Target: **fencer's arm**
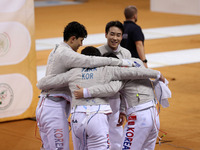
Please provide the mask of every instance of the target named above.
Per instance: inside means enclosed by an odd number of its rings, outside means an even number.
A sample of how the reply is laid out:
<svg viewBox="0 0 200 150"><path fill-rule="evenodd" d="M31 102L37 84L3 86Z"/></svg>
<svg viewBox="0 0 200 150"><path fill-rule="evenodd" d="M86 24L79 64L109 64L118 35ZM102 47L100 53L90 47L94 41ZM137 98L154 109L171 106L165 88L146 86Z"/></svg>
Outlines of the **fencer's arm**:
<svg viewBox="0 0 200 150"><path fill-rule="evenodd" d="M80 99L78 98L96 97L110 97L117 93L123 86L121 81L113 81L107 84L101 85L97 85L87 88L82 88L78 90L74 91L75 98ZM125 68L121 70L122 72L121 71L122 76L120 76L120 77L124 78L123 72L127 72L129 74L128 79L133 79L134 76L134 79L141 79L156 78L160 78L161 75L159 71L152 70L150 69L137 68L133 69ZM140 74L139 75L137 71L134 70L139 70L139 73L142 69L143 73ZM149 75L147 70L150 70L150 74L152 72L155 74L151 75L151 74ZM114 68L114 72L115 71L119 69L121 67L117 67L117 69L115 70ZM112 77L115 75L110 76L110 75L107 76ZM118 78L119 77L119 74L116 72L118 74ZM112 69L115 67L111 67ZM107 72L110 73L110 72L111 71ZM126 79L127 77L127 76L125 77ZM129 69L128 71L126 70ZM85 90L85 94L84 92Z"/></svg>
<svg viewBox="0 0 200 150"><path fill-rule="evenodd" d="M121 95L120 93L120 112L117 126L122 126L123 125L125 121L126 115L125 108L126 110L126 104L125 100L122 93Z"/></svg>
<svg viewBox="0 0 200 150"><path fill-rule="evenodd" d="M158 71L147 68L143 68L129 67L113 67L107 66L107 69L109 74L110 80L128 80L132 79L130 80L139 79L147 79L152 78L156 79L159 75L160 77L160 72Z"/></svg>
<svg viewBox="0 0 200 150"><path fill-rule="evenodd" d="M71 72L69 71L64 73L58 74L48 75L39 80L37 84L35 85L41 90L46 90L58 88L64 87L68 86L69 79Z"/></svg>
<svg viewBox="0 0 200 150"><path fill-rule="evenodd" d="M73 51L66 51L68 52L64 53L63 54L60 59L61 59L62 63L67 67L65 68L79 68L86 67L84 68L91 67L89 68L94 67L108 66L132 66L132 63L128 62L124 60L120 60L115 58L110 58L94 56L88 56L81 54L78 53Z"/></svg>
<svg viewBox="0 0 200 150"><path fill-rule="evenodd" d="M88 88L77 87L80 89L75 91L74 90L74 95L76 99L84 98L95 97L110 97L116 94L123 86L123 85L122 81L112 81L106 84L98 85L96 85L92 86Z"/></svg>
<svg viewBox="0 0 200 150"><path fill-rule="evenodd" d="M125 97L124 99L123 94L120 94L120 102L121 100L120 105L120 112L124 114L127 112L125 112L126 110L126 106Z"/></svg>
<svg viewBox="0 0 200 150"><path fill-rule="evenodd" d="M109 66L105 67L108 75L108 77L110 81L115 80L126 80L143 79L147 79L152 78L157 79L158 77L162 77L160 72L155 70L150 69L145 67L143 63L140 59L132 58L130 60L126 59L131 65L136 67L115 67Z"/></svg>

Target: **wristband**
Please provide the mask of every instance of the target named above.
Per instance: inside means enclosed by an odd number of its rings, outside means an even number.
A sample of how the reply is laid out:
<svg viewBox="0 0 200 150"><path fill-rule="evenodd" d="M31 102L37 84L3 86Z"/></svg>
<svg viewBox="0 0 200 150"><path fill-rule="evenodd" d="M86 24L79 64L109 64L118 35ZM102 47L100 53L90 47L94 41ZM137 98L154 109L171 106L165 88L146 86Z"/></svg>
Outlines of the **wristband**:
<svg viewBox="0 0 200 150"><path fill-rule="evenodd" d="M88 98L91 97L91 96L87 88L83 88L83 96L84 98Z"/></svg>
<svg viewBox="0 0 200 150"><path fill-rule="evenodd" d="M146 58L145 60L141 60L144 62L142 63L147 63L148 62Z"/></svg>

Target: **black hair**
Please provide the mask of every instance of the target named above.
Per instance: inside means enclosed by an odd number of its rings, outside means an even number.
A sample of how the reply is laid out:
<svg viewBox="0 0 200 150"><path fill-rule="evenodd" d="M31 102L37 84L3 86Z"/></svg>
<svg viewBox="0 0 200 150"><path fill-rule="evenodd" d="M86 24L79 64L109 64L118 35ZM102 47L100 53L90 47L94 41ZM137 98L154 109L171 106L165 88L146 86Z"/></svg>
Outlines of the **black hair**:
<svg viewBox="0 0 200 150"><path fill-rule="evenodd" d="M64 41L68 41L71 36L75 36L77 40L79 37L86 38L87 36L87 31L83 25L75 21L71 22L65 27L63 34Z"/></svg>
<svg viewBox="0 0 200 150"><path fill-rule="evenodd" d="M91 46L88 46L84 48L81 52L81 54L92 56L101 56L101 54L99 50L95 47Z"/></svg>
<svg viewBox="0 0 200 150"><path fill-rule="evenodd" d="M107 23L105 30L106 34L108 33L110 28L114 26L114 27L118 27L122 32L123 35L124 29L123 24L119 21L111 21Z"/></svg>
<svg viewBox="0 0 200 150"><path fill-rule="evenodd" d="M114 53L110 52L103 54L103 57L111 57L119 59Z"/></svg>

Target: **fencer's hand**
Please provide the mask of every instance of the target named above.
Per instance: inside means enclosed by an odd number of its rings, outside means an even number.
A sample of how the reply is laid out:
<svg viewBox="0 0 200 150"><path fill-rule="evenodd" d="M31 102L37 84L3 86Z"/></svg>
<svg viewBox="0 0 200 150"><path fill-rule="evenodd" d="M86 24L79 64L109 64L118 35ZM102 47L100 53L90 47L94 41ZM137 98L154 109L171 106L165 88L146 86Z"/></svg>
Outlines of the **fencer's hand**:
<svg viewBox="0 0 200 150"><path fill-rule="evenodd" d="M163 82L164 84L165 82L165 78L161 73L160 76L159 80Z"/></svg>
<svg viewBox="0 0 200 150"><path fill-rule="evenodd" d="M83 92L83 88L78 85L76 85L78 89L79 90L76 90L73 92L76 99L80 99L84 97Z"/></svg>
<svg viewBox="0 0 200 150"><path fill-rule="evenodd" d="M122 126L124 123L126 119L126 115L124 113L120 112L117 126Z"/></svg>
<svg viewBox="0 0 200 150"><path fill-rule="evenodd" d="M147 63L143 63L146 68L148 68L148 67Z"/></svg>

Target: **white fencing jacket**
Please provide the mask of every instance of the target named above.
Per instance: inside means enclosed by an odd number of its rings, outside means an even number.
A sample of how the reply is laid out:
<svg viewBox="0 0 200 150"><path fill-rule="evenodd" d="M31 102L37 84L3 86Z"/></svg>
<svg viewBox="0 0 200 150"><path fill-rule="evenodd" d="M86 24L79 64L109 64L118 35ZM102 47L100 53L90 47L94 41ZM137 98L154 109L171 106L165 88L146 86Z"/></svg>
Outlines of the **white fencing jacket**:
<svg viewBox="0 0 200 150"><path fill-rule="evenodd" d="M103 85L97 85L87 88L88 91L90 96L93 97L109 97L113 95L119 91L122 95L124 100L125 100L125 105L122 104L121 109L120 111L123 112L129 109L149 102L155 99L155 97L151 81L150 79L146 78L147 79L130 80L124 81L123 84L118 82L111 82L107 84ZM142 61L139 59L135 58L131 58L131 59L135 65L136 66L139 68L145 68Z"/></svg>
<svg viewBox="0 0 200 150"><path fill-rule="evenodd" d="M109 65L112 66L122 66L124 65L122 60L120 60L113 58L96 57L92 56L88 56L80 54L74 51L69 45L64 42L62 42L53 49L49 56L47 64L46 75L49 75L63 73L67 71L72 68L79 67L96 67ZM59 88L55 88L50 91L49 90L49 94L60 94L60 93L64 94L71 95L71 94L68 87L66 85L65 87ZM46 92L41 92L44 93Z"/></svg>
<svg viewBox="0 0 200 150"><path fill-rule="evenodd" d="M76 85L78 85L82 87L90 87L94 85L103 85L113 80L119 80L136 79L140 79L157 78L157 77L160 73L161 72L155 70L143 68L129 67L118 67L104 66L106 67L90 68L74 68L70 70L65 73L51 75L47 75L47 76L38 81L37 87L40 89L44 90L48 90L49 93L55 89L63 87L69 86L71 93L78 89ZM80 99L76 100L73 94L72 95L72 100L71 104L73 108L74 106L79 105L92 105L105 104L109 104L109 100L108 102L105 98L98 98ZM98 95L98 90L97 93Z"/></svg>

